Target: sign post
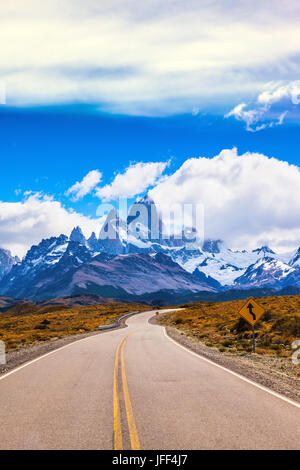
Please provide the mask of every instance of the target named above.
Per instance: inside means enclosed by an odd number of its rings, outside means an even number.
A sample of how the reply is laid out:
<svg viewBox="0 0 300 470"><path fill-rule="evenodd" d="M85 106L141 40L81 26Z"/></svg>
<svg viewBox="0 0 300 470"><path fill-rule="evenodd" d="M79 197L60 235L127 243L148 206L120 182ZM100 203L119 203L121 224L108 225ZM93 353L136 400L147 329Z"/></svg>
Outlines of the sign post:
<svg viewBox="0 0 300 470"><path fill-rule="evenodd" d="M253 349L254 354L255 352L256 345L255 340L255 329L253 325L252 328L252 337Z"/></svg>
<svg viewBox="0 0 300 470"><path fill-rule="evenodd" d="M251 325L252 329L252 334L253 352L255 352L255 346L256 348L255 339L255 325L260 318L261 318L265 311L254 299L255 298L251 297L247 301L238 313Z"/></svg>

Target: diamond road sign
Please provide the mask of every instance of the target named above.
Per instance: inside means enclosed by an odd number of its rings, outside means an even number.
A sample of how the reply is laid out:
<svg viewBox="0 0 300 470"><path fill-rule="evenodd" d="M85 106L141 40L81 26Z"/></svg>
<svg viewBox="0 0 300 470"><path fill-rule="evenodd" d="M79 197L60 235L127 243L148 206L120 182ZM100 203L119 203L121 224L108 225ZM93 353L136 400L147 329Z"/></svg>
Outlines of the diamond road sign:
<svg viewBox="0 0 300 470"><path fill-rule="evenodd" d="M252 326L254 326L260 318L261 318L265 311L252 297L248 299L246 303L239 312L240 315Z"/></svg>

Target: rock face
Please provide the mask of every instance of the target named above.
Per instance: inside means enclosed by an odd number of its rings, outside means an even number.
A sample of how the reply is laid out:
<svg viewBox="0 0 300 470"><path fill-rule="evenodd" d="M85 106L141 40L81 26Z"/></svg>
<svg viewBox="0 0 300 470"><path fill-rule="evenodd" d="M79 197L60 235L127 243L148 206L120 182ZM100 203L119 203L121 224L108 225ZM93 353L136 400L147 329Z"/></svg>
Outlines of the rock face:
<svg viewBox="0 0 300 470"><path fill-rule="evenodd" d="M86 240L84 236L80 227L78 226L76 227L75 227L71 233L70 238L71 241L77 242L81 244L86 245Z"/></svg>
<svg viewBox="0 0 300 470"><path fill-rule="evenodd" d="M0 249L0 295L17 298L43 299L76 295L87 295L91 294L107 297L127 299L133 296L150 295L161 292L194 296L199 292L230 292L235 289L271 289L275 291L293 292L300 288L300 248L294 252L286 255L279 255L266 246L250 251L234 251L226 247L221 240L206 239L202 245L188 243L184 240L164 239L164 228L160 215L152 200L146 196L130 209L126 225L121 219L114 208L108 215L100 231L99 238L93 232L87 241L80 227L75 227L69 237L62 235L43 240L37 245L31 247L22 261L14 257L6 250Z"/></svg>
<svg viewBox="0 0 300 470"><path fill-rule="evenodd" d="M91 250L97 252L95 251L100 251L99 248L99 243L97 238L95 232L92 232L92 233L88 240L87 241L87 245Z"/></svg>
<svg viewBox="0 0 300 470"><path fill-rule="evenodd" d="M16 257L12 256L9 250L7 250L0 248L0 280L11 270L12 266L20 261L18 257Z"/></svg>

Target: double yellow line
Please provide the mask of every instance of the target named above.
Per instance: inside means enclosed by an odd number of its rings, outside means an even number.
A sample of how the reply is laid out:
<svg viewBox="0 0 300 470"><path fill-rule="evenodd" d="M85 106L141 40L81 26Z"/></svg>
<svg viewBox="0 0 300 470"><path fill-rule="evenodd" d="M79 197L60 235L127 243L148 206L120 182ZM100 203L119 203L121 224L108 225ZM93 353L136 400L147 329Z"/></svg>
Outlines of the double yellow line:
<svg viewBox="0 0 300 470"><path fill-rule="evenodd" d="M124 362L124 349L127 339L130 335L128 335L122 339L117 348L116 352L114 372L113 397L114 419L114 450L123 450L123 442L121 418L119 394L118 378L119 364L119 356L120 354L121 372L123 392L126 414L131 445L131 450L139 450L141 449L137 430L133 413L133 411L129 393Z"/></svg>

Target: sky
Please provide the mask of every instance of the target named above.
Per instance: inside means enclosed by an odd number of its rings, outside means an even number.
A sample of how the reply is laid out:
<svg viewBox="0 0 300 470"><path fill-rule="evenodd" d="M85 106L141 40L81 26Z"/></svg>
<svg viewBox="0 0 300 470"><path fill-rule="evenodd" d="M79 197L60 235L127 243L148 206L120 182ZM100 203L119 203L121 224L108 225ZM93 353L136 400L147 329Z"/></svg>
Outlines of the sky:
<svg viewBox="0 0 300 470"><path fill-rule="evenodd" d="M93 230L98 234L102 223L98 207L103 203L116 205L119 197L127 197L131 203L137 197L148 193L163 210L172 204L199 203L203 205L205 216L204 233L206 237L223 239L227 245L237 249L252 249L265 243L279 251L293 250L300 245L300 170L300 37L299 33L300 5L298 1L268 0L185 0L146 1L126 0L46 1L29 0L25 3L12 0L0 5L0 149L1 169L0 202L0 245L23 257L30 246L44 238L70 232L78 223L88 237Z"/></svg>

